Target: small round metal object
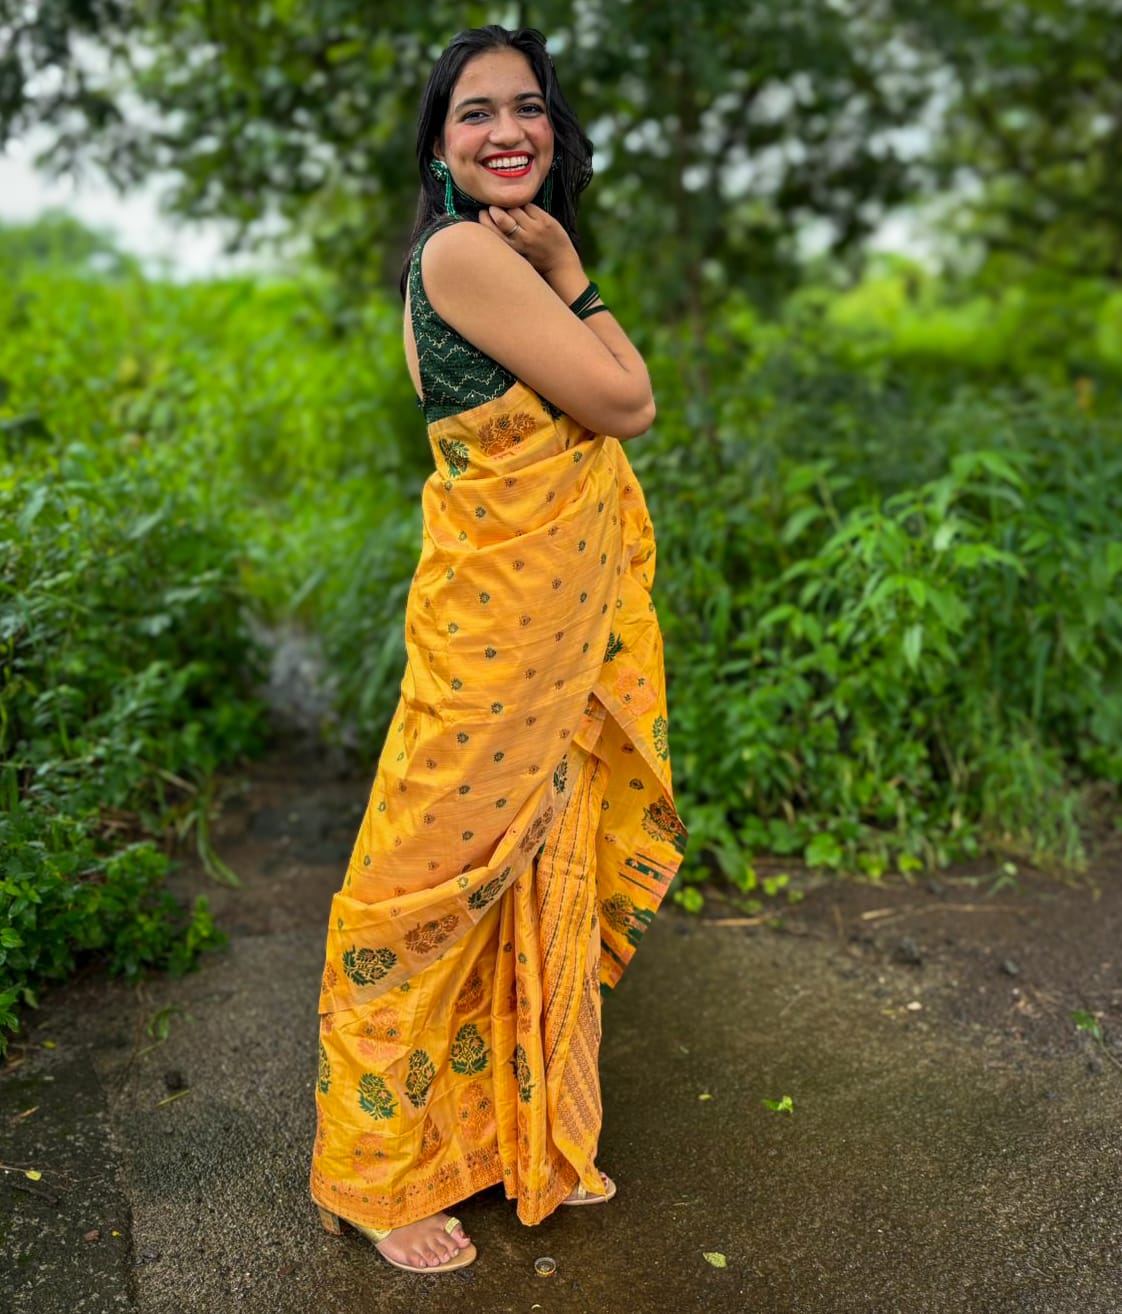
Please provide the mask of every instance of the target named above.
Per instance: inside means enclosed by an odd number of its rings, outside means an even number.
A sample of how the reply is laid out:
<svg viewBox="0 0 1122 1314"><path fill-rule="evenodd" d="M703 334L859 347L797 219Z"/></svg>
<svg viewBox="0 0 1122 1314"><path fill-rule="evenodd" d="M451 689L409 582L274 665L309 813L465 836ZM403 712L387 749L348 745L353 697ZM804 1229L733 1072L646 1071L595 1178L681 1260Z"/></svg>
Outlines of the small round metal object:
<svg viewBox="0 0 1122 1314"><path fill-rule="evenodd" d="M556 1262L552 1257L544 1256L535 1260L534 1266L535 1272L538 1276L548 1277L554 1274L557 1267Z"/></svg>

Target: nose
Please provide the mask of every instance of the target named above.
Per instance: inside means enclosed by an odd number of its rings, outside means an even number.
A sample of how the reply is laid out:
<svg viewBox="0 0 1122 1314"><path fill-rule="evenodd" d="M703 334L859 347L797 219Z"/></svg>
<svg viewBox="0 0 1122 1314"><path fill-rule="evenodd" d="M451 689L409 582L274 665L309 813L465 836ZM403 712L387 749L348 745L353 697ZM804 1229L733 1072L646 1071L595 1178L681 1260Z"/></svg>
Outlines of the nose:
<svg viewBox="0 0 1122 1314"><path fill-rule="evenodd" d="M498 146L507 147L520 143L524 137L523 126L515 113L508 109L503 109L495 117L492 125L491 138Z"/></svg>

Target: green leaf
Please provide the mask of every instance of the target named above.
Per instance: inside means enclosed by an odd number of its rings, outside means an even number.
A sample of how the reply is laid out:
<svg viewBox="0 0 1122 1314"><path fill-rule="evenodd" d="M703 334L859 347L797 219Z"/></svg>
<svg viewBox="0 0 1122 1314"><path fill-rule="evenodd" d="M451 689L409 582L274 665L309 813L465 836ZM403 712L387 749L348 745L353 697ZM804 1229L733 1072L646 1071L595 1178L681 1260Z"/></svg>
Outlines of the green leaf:
<svg viewBox="0 0 1122 1314"><path fill-rule="evenodd" d="M773 1112L793 1114L794 1107L792 1097L788 1095L784 1095L778 1100L763 1099L761 1103Z"/></svg>
<svg viewBox="0 0 1122 1314"><path fill-rule="evenodd" d="M700 891L694 885L687 885L675 892L674 901L688 913L697 914L703 910L705 902L704 897Z"/></svg>
<svg viewBox="0 0 1122 1314"><path fill-rule="evenodd" d="M727 1267L727 1258L722 1252L703 1252L703 1256L707 1263L716 1268L723 1269Z"/></svg>
<svg viewBox="0 0 1122 1314"><path fill-rule="evenodd" d="M1077 1030L1091 1034L1097 1041L1102 1041L1102 1031L1099 1021L1090 1013L1083 1010L1077 1010L1070 1014Z"/></svg>
<svg viewBox="0 0 1122 1314"><path fill-rule="evenodd" d="M841 864L843 853L838 841L829 832L822 832L814 837L805 850L804 859L807 865L811 867L826 866L836 868Z"/></svg>
<svg viewBox="0 0 1122 1314"><path fill-rule="evenodd" d="M924 626L919 623L908 625L904 633L903 640L903 653L908 666L913 670L918 669L923 644Z"/></svg>

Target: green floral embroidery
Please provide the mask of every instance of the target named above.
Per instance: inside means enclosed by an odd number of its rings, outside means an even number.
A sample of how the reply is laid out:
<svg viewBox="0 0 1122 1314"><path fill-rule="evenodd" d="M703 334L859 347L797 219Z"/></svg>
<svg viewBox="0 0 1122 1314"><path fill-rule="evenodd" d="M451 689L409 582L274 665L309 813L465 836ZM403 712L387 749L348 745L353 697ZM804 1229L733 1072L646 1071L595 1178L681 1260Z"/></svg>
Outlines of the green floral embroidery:
<svg viewBox="0 0 1122 1314"><path fill-rule="evenodd" d="M319 1047L318 1088L321 1093L327 1094L330 1088L331 1076L331 1068L325 1047L321 1040Z"/></svg>
<svg viewBox="0 0 1122 1314"><path fill-rule="evenodd" d="M465 473L469 463L469 452L465 443L455 440L441 439L438 444L440 450L448 465L450 477L455 478Z"/></svg>
<svg viewBox="0 0 1122 1314"><path fill-rule="evenodd" d="M477 911L484 909L501 893L503 886L502 878L494 878L472 893L468 899L468 905L470 909Z"/></svg>
<svg viewBox="0 0 1122 1314"><path fill-rule="evenodd" d="M353 946L342 953L342 966L347 977L360 987L374 984L389 974L397 964L397 956L389 949L357 948Z"/></svg>
<svg viewBox="0 0 1122 1314"><path fill-rule="evenodd" d="M625 932L629 929L635 910L634 902L625 894L618 893L601 902L601 912L604 920L612 927L618 931Z"/></svg>
<svg viewBox="0 0 1122 1314"><path fill-rule="evenodd" d="M531 1071L525 1050L522 1045L517 1045L511 1063L519 1090L519 1097L523 1102L530 1103L534 1084L530 1081Z"/></svg>
<svg viewBox="0 0 1122 1314"><path fill-rule="evenodd" d="M427 1053L423 1050L417 1050L410 1057L409 1070L405 1084L406 1095L415 1108L423 1108L436 1073L435 1066Z"/></svg>
<svg viewBox="0 0 1122 1314"><path fill-rule="evenodd" d="M485 1042L475 1024L465 1024L457 1032L450 1051L450 1064L454 1072L461 1075L474 1075L484 1072L487 1068L489 1053Z"/></svg>
<svg viewBox="0 0 1122 1314"><path fill-rule="evenodd" d="M366 1073L360 1078L358 1102L361 1108L375 1119L386 1120L394 1117L397 1111L397 1104L387 1086L385 1079L372 1073Z"/></svg>
<svg viewBox="0 0 1122 1314"><path fill-rule="evenodd" d="M666 718L660 716L655 718L652 729L655 749L661 759L665 760L669 757L668 726Z"/></svg>
<svg viewBox="0 0 1122 1314"><path fill-rule="evenodd" d="M562 793L565 791L568 766L568 761L565 757L559 764L554 773L553 780L553 785L555 792Z"/></svg>

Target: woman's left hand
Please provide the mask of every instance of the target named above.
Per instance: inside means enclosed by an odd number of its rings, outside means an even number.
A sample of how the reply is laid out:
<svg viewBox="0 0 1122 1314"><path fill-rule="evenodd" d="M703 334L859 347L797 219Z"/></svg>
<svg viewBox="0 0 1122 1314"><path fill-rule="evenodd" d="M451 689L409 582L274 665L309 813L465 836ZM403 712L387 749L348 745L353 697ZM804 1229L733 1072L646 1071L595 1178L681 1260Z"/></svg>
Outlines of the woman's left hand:
<svg viewBox="0 0 1122 1314"><path fill-rule="evenodd" d="M494 205L479 213L479 223L494 232L522 256L550 283L561 273L568 272L571 266L581 267L579 258L566 231L560 223L541 207L531 204L506 210Z"/></svg>

